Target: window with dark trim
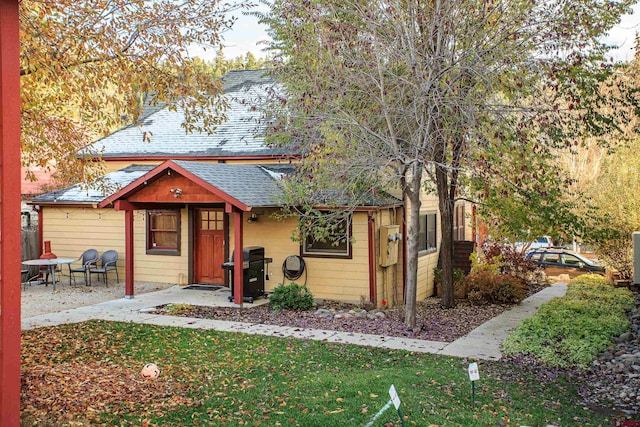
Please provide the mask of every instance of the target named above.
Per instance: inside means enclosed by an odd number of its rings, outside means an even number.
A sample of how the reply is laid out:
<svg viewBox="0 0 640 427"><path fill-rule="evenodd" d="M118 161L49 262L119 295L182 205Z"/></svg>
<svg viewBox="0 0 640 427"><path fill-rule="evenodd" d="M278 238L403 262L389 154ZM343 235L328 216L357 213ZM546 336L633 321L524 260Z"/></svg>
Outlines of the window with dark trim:
<svg viewBox="0 0 640 427"><path fill-rule="evenodd" d="M420 214L419 225L418 248L419 251L435 251L437 248L436 226L437 214L435 213Z"/></svg>
<svg viewBox="0 0 640 427"><path fill-rule="evenodd" d="M351 258L351 216L347 216L340 221L336 227L333 235L329 238L325 240L315 240L312 235L308 235L302 244L302 255L310 257L345 258Z"/></svg>
<svg viewBox="0 0 640 427"><path fill-rule="evenodd" d="M147 227L146 231L147 239L147 254L172 255L180 255L180 210L149 210L147 213Z"/></svg>

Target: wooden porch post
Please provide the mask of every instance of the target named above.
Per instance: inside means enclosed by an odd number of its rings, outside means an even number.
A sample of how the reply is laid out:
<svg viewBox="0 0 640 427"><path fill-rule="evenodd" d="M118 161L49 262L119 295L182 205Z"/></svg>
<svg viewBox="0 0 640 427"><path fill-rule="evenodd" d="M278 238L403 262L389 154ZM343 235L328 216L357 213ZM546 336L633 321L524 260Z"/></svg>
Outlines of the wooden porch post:
<svg viewBox="0 0 640 427"><path fill-rule="evenodd" d="M125 211L125 298L130 299L134 297L134 222L134 212L131 208Z"/></svg>
<svg viewBox="0 0 640 427"><path fill-rule="evenodd" d="M0 388L0 425L4 427L20 426L20 346L21 326L20 311L21 307L20 270L21 237L20 206L20 121L19 28L18 2L14 0L0 0Z"/></svg>
<svg viewBox="0 0 640 427"><path fill-rule="evenodd" d="M244 277L243 266L244 261L243 256L243 224L242 217L243 219L242 211L234 210L233 214L234 226L234 286L234 304L242 306L244 297L243 292Z"/></svg>
<svg viewBox="0 0 640 427"><path fill-rule="evenodd" d="M130 299L134 297L134 212L135 206L126 200L117 200L114 204L114 210L119 211L124 210L125 214L125 298Z"/></svg>

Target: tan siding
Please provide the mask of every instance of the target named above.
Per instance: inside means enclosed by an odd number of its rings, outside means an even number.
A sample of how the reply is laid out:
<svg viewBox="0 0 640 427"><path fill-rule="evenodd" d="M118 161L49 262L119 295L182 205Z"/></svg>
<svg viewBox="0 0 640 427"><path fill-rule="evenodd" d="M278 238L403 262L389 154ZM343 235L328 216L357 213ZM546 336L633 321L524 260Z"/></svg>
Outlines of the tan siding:
<svg viewBox="0 0 640 427"><path fill-rule="evenodd" d="M276 158L272 159L249 160L237 159L226 160L225 163L230 164L265 164L282 163ZM212 162L216 162L217 164L217 161L210 161Z"/></svg>
<svg viewBox="0 0 640 427"><path fill-rule="evenodd" d="M433 252L419 257L418 268L418 279L417 300L419 301L435 294L433 278L434 272L434 268L436 268L438 259L438 252Z"/></svg>
<svg viewBox="0 0 640 427"><path fill-rule="evenodd" d="M272 291L275 286L283 281L282 266L285 258L290 255L295 255L299 254L299 243L291 240L292 232L296 225L296 221L292 219L285 221L276 220L271 215L269 211L265 211L265 213L259 216L258 222L250 223L245 222L249 214L245 214L243 218L244 246L261 246L265 248L265 257L274 259L267 267L270 274L270 279L265 281L265 289L267 292ZM233 251L234 246L233 237L234 233L233 226L233 220L231 220L231 227L229 232L230 246L230 251ZM301 279L303 284L304 274Z"/></svg>
<svg viewBox="0 0 640 427"><path fill-rule="evenodd" d="M465 241L475 241L474 230L474 220L473 211L474 207L473 203L465 201Z"/></svg>
<svg viewBox="0 0 640 427"><path fill-rule="evenodd" d="M124 282L124 214L110 209L99 210L90 208L55 208L43 207L43 241L51 240L52 252L59 257L79 258L84 250L91 248L97 249L100 255L106 250L113 249L117 251L119 256L118 265L119 278ZM63 268L63 273L67 273L66 268Z"/></svg>
<svg viewBox="0 0 640 427"><path fill-rule="evenodd" d="M322 258L304 257L306 268L306 283L315 298L334 299L355 302L359 302L362 295L369 300L368 234L366 213L354 213L353 231L352 259ZM269 214L259 215L258 221L253 223L246 223L247 213L243 219L244 237L244 246L263 246L265 250L265 256L273 258L273 263L268 267L271 274L271 279L265 282L265 291L270 291L281 282L290 283L284 277L282 271L283 262L288 255L300 255L300 243L291 239L292 233L298 223L293 219L289 219L284 222L274 220ZM295 282L301 284L305 283L305 274ZM233 228L229 235L233 236Z"/></svg>
<svg viewBox="0 0 640 427"><path fill-rule="evenodd" d="M188 215L186 209L181 209L181 245L180 256L158 255L157 254L151 255L146 254L146 210L135 211L134 220L134 245L135 251L134 268L134 276L136 281L143 281L186 284L188 275L188 255L189 251L188 232Z"/></svg>
<svg viewBox="0 0 640 427"><path fill-rule="evenodd" d="M125 280L124 274L125 256L124 213L108 209L53 208L45 207L43 216L45 234L43 239L52 241L52 251L62 257L78 257L87 248L94 247L101 253L109 249L117 250L120 257L118 265L121 282ZM352 259L322 258L305 257L306 268L306 283L316 298L334 299L353 302L369 301L369 280L368 213L356 212L353 219ZM145 210L136 211L134 215L134 273L136 281L186 283L189 270L188 214L183 208L181 219L181 256L146 255ZM266 292L283 282L282 264L287 256L300 254L300 244L291 238L297 224L295 219L280 221L272 218L269 211L260 213L258 222L247 223L244 216L244 246L264 246L266 257L273 258L273 263L267 267L271 277L265 283ZM400 261L396 267L384 269L379 267L379 253L378 230L380 224L388 224L396 221L392 214L384 210L376 218L376 254L377 304L384 298L391 299L383 294L385 280L390 281L389 289L402 290L402 266ZM233 250L233 230L229 230L230 246ZM305 283L304 273L297 283ZM401 219L401 212L396 216Z"/></svg>
<svg viewBox="0 0 640 427"><path fill-rule="evenodd" d="M403 304L402 297L403 284L402 269L403 258L402 251L404 246L402 243L399 248L398 263L394 265L386 267L380 266L380 230L381 226L398 224L402 224L402 209L396 210L382 210L375 216L376 276L376 287L377 291L376 300L376 305L381 306L382 300L386 300L389 307ZM402 233L402 227L400 229Z"/></svg>
<svg viewBox="0 0 640 427"><path fill-rule="evenodd" d="M114 249L119 253L118 271L121 282L125 280L124 270L125 262L124 212L107 209L93 209L89 208L79 209L51 208L45 207L43 216L44 222L44 240L50 240L52 244L52 250L57 256L78 258L85 249L96 248L101 255L105 250ZM134 275L136 281L145 281L179 283L180 273L186 277L188 270L187 256L188 252L188 225L186 212L183 208L181 220L181 256L146 255L145 211L136 211L134 217L134 244L135 248Z"/></svg>
<svg viewBox="0 0 640 427"><path fill-rule="evenodd" d="M417 300L419 301L434 294L433 275L433 270L437 265L438 255L438 251L419 255L418 262L417 289ZM438 200L436 195L423 192L421 196L421 214L437 212L437 245L439 250L441 239L441 235L440 216L438 206ZM410 211L409 203L407 200L407 217ZM408 217L407 222L410 221Z"/></svg>
<svg viewBox="0 0 640 427"><path fill-rule="evenodd" d="M110 160L104 161L106 173L113 172L127 167L133 164L142 165L158 165L162 163L162 161L152 160L148 160L137 159L134 161L129 160L125 161L116 161Z"/></svg>

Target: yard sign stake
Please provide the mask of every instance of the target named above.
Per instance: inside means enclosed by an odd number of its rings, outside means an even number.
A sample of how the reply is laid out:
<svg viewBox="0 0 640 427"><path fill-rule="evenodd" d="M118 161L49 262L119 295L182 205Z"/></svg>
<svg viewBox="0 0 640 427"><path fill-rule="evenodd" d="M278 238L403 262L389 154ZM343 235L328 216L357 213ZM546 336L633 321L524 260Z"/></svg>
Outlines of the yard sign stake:
<svg viewBox="0 0 640 427"><path fill-rule="evenodd" d="M478 364L475 362L469 364L468 371L471 382L472 388L472 407L475 407L475 381L479 380L479 375Z"/></svg>
<svg viewBox="0 0 640 427"><path fill-rule="evenodd" d="M388 408L394 405L397 411L403 426L406 427L405 421L399 408L401 403L397 393L394 386L391 385L389 392L391 398L375 415L364 427L368 427L372 426L376 419L380 417Z"/></svg>

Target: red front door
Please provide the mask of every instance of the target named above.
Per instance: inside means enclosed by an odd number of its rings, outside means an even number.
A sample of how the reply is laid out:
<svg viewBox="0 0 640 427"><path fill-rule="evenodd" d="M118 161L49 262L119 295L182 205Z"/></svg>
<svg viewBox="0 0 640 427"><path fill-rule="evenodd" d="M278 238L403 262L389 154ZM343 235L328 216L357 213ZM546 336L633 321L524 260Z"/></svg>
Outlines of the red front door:
<svg viewBox="0 0 640 427"><path fill-rule="evenodd" d="M224 251L224 214L223 210L201 209L196 209L196 216L195 248L194 253L194 282L199 283L224 284L224 278L222 266Z"/></svg>

